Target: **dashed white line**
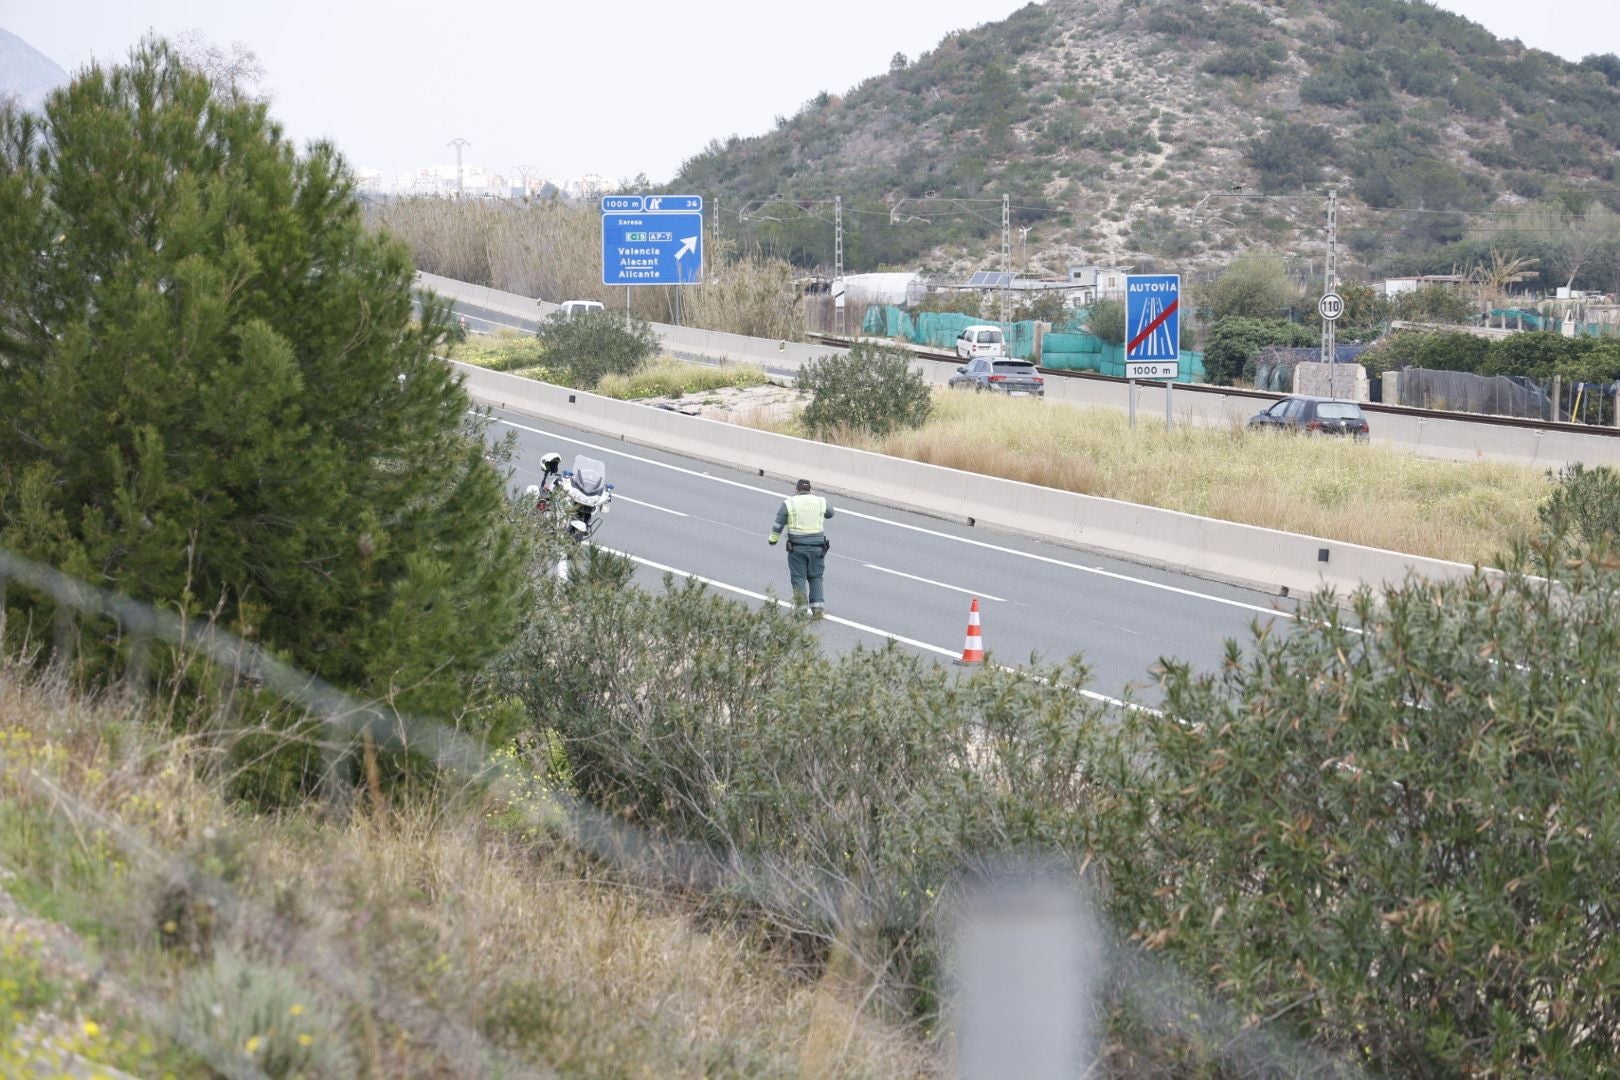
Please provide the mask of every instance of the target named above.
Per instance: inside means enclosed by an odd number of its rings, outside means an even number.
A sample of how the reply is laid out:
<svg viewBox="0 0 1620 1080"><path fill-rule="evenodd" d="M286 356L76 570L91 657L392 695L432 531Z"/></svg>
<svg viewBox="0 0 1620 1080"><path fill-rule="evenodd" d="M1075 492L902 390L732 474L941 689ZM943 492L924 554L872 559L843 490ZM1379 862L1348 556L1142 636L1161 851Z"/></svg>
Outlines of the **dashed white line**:
<svg viewBox="0 0 1620 1080"><path fill-rule="evenodd" d="M614 494L614 501L621 501L683 518L691 516L687 513L639 500L619 494Z"/></svg>
<svg viewBox="0 0 1620 1080"><path fill-rule="evenodd" d="M1064 560L939 531L920 526L846 509L839 509L840 514L1022 558L1157 590L1275 617L1296 619L1295 613L1280 608L1258 605ZM607 446L558 434L500 417L491 417L498 423L520 430L570 443L645 464L776 498L782 497L780 492L645 457Z"/></svg>
<svg viewBox="0 0 1620 1080"><path fill-rule="evenodd" d="M951 585L931 579L868 563L862 563L864 567L888 574L978 598L1005 603L1005 598L998 597L981 591L973 590Z"/></svg>

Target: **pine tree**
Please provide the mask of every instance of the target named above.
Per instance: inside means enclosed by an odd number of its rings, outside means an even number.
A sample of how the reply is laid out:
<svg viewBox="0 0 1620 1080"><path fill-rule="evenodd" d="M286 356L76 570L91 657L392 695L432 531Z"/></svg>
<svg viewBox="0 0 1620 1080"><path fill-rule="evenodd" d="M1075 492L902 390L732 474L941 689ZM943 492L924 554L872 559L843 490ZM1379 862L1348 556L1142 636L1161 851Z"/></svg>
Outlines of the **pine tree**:
<svg viewBox="0 0 1620 1080"><path fill-rule="evenodd" d="M435 351L450 329L445 309L430 304L413 316L411 265L402 246L364 230L347 167L332 146L317 142L298 155L261 103L216 90L164 42L148 41L121 67L88 69L50 99L41 116L0 111L0 534L0 544L101 585L196 616L207 615L340 686L390 700L397 708L445 715L464 706L469 685L501 645L523 602L520 541L507 521L502 483L467 424L469 400ZM12 608L31 601L12 590Z"/></svg>

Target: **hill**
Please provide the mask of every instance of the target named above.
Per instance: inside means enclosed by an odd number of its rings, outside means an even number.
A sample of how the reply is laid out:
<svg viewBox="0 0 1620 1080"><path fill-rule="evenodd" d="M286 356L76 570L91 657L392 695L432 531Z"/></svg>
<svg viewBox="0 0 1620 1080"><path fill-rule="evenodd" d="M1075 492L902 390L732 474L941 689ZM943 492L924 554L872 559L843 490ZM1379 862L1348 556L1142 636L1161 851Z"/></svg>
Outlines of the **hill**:
<svg viewBox="0 0 1620 1080"><path fill-rule="evenodd" d="M62 67L20 38L4 29L0 29L0 101L15 99L24 109L37 110L51 90L69 82L69 75Z"/></svg>
<svg viewBox="0 0 1620 1080"><path fill-rule="evenodd" d="M1593 56L1578 64L1494 36L1463 17L1409 0L1207 0L1203 3L1051 0L1020 9L1004 21L954 33L914 62L897 53L887 71L840 95L823 92L765 136L716 141L685 163L671 187L704 191L741 210L746 232L803 264L832 263L831 199L842 196L847 268L915 264L963 270L1000 251L1002 195L1010 196L1014 261L1039 272L1095 260L1211 262L1249 246L1320 251L1327 189L1341 193L1341 231L1352 256L1367 262L1411 257L1466 235L1471 216L1562 196L1577 213L1600 201L1620 208L1620 56Z"/></svg>

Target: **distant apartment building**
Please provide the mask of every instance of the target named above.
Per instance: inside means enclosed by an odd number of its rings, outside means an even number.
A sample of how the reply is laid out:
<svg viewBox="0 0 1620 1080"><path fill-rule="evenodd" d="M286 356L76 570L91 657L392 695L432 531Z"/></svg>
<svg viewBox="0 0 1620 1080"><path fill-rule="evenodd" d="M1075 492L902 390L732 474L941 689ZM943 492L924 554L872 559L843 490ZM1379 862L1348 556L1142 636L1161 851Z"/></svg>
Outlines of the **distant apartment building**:
<svg viewBox="0 0 1620 1080"><path fill-rule="evenodd" d="M1128 268L1100 265L1080 265L1068 267L1068 281L1075 289L1075 302L1081 306L1103 299L1124 300Z"/></svg>

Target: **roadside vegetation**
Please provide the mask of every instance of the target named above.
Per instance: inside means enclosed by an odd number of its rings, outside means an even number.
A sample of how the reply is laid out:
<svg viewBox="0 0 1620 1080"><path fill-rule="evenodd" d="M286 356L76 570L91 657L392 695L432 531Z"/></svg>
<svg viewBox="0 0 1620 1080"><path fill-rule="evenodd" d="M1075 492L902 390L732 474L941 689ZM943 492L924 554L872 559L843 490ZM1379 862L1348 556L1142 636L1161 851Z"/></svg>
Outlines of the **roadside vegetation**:
<svg viewBox="0 0 1620 1080"><path fill-rule="evenodd" d="M1569 471L1498 573L1305 599L1288 634L1255 626L1214 672L1161 661L1162 710L1115 710L1086 697L1083 658L959 671L890 644L830 658L810 624L685 583L638 590L627 559L587 547L565 581L553 570L566 542L505 495L501 461L438 356L452 330L442 306L412 321L410 265L392 241L360 236L346 166L325 147L297 156L258 104L220 94L158 42L116 69L89 69L52 98L45 130L0 105L0 321L0 786L0 1072L202 1077L941 1076L965 1060L956 933L973 892L1037 873L1087 901L1096 923L1086 1014L1101 1076L1607 1075L1620 1064L1620 727L1620 586L1609 470ZM1153 441L1029 403L959 395L906 440L954 424L983 465L986 427L1025 461L1090 458L1091 482L1134 465L1063 440L1088 425L1129 446ZM1169 485L1211 460L1271 461L1271 452L1334 455L1293 476L1348 518L1381 510L1337 495L1346 460L1401 466L1353 444L1172 432L1141 482ZM582 353L570 324L540 338L560 370L591 382L637 371L636 339ZM897 377L882 420L923 420L910 378ZM1434 484L1435 514L1459 516ZM1255 481L1233 471L1209 491Z"/></svg>
<svg viewBox="0 0 1620 1080"><path fill-rule="evenodd" d="M579 341L562 342L506 329L493 334L472 335L450 347L447 354L455 361L552 383L567 385L623 400L685 396L726 388L748 388L767 384L766 374L758 365L728 362L711 365L686 362L656 354L646 338L624 333L620 316L609 317L618 325L605 340L601 334L582 335ZM590 355L589 372L581 371L579 363L569 364L567 356Z"/></svg>
<svg viewBox="0 0 1620 1080"><path fill-rule="evenodd" d="M0 912L0 1074L22 1077L47 1060L57 1075L78 1075L72 1064L112 1066L131 1076L195 1079L248 1074L275 1078L418 1077L700 1075L928 1076L932 1054L907 1026L876 1021L747 924L699 923L693 903L617 876L560 833L535 826L521 797L483 796L455 781L396 792L347 816L317 802L262 817L229 796L234 786L219 770L222 741L175 738L180 722L161 695L141 700L80 690L61 673L0 660L0 858L6 869ZM226 743L241 718L226 712L205 723Z"/></svg>
<svg viewBox="0 0 1620 1080"><path fill-rule="evenodd" d="M1238 425L1211 428L1183 424L1166 433L1162 420L1140 415L1134 433L1125 414L1115 411L939 390L925 423L879 436L844 430L826 436L861 449L1048 487L1437 558L1484 563L1537 531L1537 510L1552 488L1546 471L1510 463L1442 461L1348 440L1300 438L1250 432ZM804 420L774 421L760 417L757 427L810 436Z"/></svg>

